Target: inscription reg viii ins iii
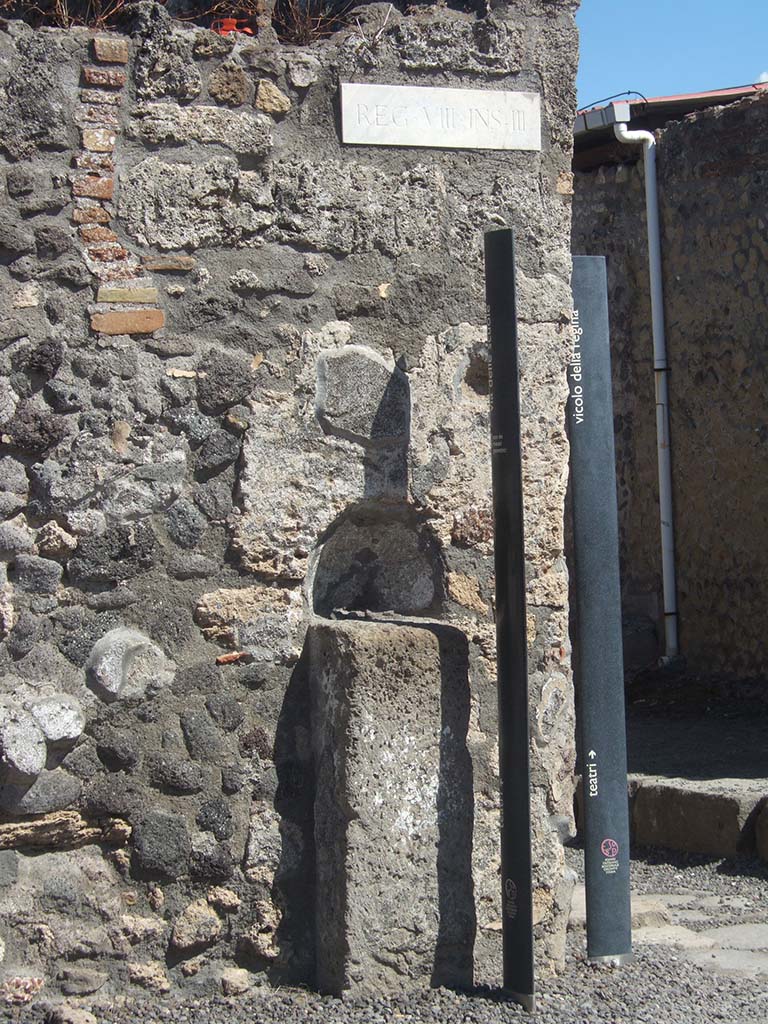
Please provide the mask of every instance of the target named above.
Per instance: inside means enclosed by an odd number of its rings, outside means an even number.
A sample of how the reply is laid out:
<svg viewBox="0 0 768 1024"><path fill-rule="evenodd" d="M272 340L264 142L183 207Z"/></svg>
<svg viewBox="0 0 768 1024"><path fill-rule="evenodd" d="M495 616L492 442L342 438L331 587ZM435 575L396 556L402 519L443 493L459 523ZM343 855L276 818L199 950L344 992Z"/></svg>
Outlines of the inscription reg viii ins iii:
<svg viewBox="0 0 768 1024"><path fill-rule="evenodd" d="M345 143L366 145L411 146L435 148L516 150L540 151L541 147L540 96L536 93L371 84L341 83L342 138Z"/></svg>

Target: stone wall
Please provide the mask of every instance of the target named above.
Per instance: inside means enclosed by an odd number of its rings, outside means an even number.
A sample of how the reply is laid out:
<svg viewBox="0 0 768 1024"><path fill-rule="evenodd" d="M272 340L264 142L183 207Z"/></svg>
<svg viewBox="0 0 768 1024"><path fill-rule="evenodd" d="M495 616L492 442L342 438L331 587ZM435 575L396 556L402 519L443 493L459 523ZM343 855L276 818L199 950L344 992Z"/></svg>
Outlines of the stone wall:
<svg viewBox="0 0 768 1024"><path fill-rule="evenodd" d="M535 835L535 898L540 965L551 971L562 959L570 886L560 843L570 824L573 748L563 520L568 448L563 433L569 297L570 138L576 53L572 3L520 0L481 18L433 7L405 16L382 4L361 8L352 28L304 49L174 24L158 5L140 4L132 36L32 30L12 22L0 35L1 138L7 199L0 224L2 298L0 689L0 983L8 999L41 983L47 993L107 1000L117 993L217 986L232 994L260 981L306 981L338 989L412 982L443 981L494 978L499 971L498 781L488 414L482 234L491 225L514 224L519 245ZM339 143L338 82L350 80L530 90L542 94L542 153L348 148ZM420 950L372 976L370 948L353 963L316 964L315 936L356 925L333 908L336 890L369 899L370 836L340 856L334 814L344 824L364 815L383 837L379 871L424 872ZM447 879L461 871L463 903L452 905ZM381 942L394 942L401 906ZM377 756L359 756L374 734ZM341 720L333 693L349 706Z"/></svg>
<svg viewBox="0 0 768 1024"><path fill-rule="evenodd" d="M681 649L693 671L758 677L768 669L763 638L763 609L768 598L768 557L762 483L768 472L768 424L765 413L766 387L765 314L768 298L764 192L768 174L768 100L761 97L707 110L670 124L657 136L667 338L670 363L671 427ZM575 176L573 251L608 256L623 589L626 611L662 617L654 401L642 166L637 150L622 146L622 157L632 162L607 165Z"/></svg>

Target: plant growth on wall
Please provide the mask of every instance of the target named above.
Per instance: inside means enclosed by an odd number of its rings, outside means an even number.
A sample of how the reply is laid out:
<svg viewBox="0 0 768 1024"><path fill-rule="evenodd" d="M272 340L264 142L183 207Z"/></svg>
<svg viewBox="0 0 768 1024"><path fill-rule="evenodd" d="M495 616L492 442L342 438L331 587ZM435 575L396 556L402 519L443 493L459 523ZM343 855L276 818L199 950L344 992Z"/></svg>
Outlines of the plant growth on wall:
<svg viewBox="0 0 768 1024"><path fill-rule="evenodd" d="M174 18L211 28L224 34L235 30L254 35L260 26L271 23L281 41L302 45L327 36L347 24L349 12L354 5L350 0L279 0L275 3L267 0L188 0L174 0L164 4ZM52 26L62 28L84 26L100 30L126 28L130 21L133 5L129 0L0 0L0 12L8 17L21 19L34 27Z"/></svg>

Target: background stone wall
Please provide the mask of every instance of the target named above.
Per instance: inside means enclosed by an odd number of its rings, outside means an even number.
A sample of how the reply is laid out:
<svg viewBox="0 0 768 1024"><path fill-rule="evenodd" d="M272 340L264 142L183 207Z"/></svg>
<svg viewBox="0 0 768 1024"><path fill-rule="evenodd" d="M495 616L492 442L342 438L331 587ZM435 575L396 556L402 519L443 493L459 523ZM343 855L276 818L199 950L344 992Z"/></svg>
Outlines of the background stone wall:
<svg viewBox="0 0 768 1024"><path fill-rule="evenodd" d="M705 111L668 125L657 137L667 339L670 364L671 424L681 649L693 671L758 677L768 670L763 635L764 606L768 597L768 519L763 495L768 463L768 421L766 417L766 313L768 294L765 187L768 180L768 101L760 97ZM608 256L622 571L625 611L662 618L654 398L641 149L622 146L623 162L575 175L573 252Z"/></svg>
<svg viewBox="0 0 768 1024"><path fill-rule="evenodd" d="M499 971L498 793L488 401L481 235L488 226L514 224L519 248L534 789L536 911L541 966L552 970L562 956L570 887L560 846L570 822L574 746L562 527L568 448L563 434L569 293L570 156L576 55L573 4L529 0L500 7L485 19L432 7L404 17L383 4L360 8L355 27L305 49L172 24L160 6L141 4L132 37L9 27L0 34L1 138L7 196L0 226L2 329L0 524L1 598L0 978L9 994L42 978L46 992L100 998L116 992L216 985L235 993L258 979L314 981L316 892L315 777L326 734L312 736L317 684L306 632L341 615L354 635L355 617L388 619L362 645L383 643L405 688L382 714L419 701L394 624L418 619L434 635L413 658L453 681L456 773L413 794L412 806L450 814L454 778L474 842L459 851L473 906L477 978ZM543 151L510 153L344 148L339 141L337 104L339 80L534 90L542 95ZM428 745L418 778L445 753ZM404 753L398 798L410 792ZM442 649L453 651L450 674L439 668Z"/></svg>

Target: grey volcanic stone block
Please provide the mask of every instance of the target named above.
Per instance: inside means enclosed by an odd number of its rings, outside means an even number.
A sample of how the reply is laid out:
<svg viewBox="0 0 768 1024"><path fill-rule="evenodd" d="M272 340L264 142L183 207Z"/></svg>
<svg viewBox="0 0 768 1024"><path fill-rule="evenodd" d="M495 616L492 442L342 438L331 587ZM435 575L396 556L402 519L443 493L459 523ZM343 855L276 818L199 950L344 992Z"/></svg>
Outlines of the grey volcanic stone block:
<svg viewBox="0 0 768 1024"><path fill-rule="evenodd" d="M85 729L85 714L78 700L64 693L57 693L36 702L30 708L31 713L49 743L66 745L74 743Z"/></svg>
<svg viewBox="0 0 768 1024"><path fill-rule="evenodd" d="M219 798L205 801L202 805L195 820L202 831L212 832L216 839L221 841L231 837L234 830L232 812L227 801Z"/></svg>
<svg viewBox="0 0 768 1024"><path fill-rule="evenodd" d="M148 760L149 776L151 784L158 788L186 794L198 792L203 788L203 776L200 766L178 755L168 752L160 752L153 754Z"/></svg>
<svg viewBox="0 0 768 1024"><path fill-rule="evenodd" d="M207 714L201 711L187 708L180 716L180 721L185 743L191 757L195 760L206 762L221 752L221 735L220 731Z"/></svg>
<svg viewBox="0 0 768 1024"><path fill-rule="evenodd" d="M0 710L3 719L0 723L0 768L4 768L11 780L35 778L43 769L46 762L47 750L45 736L31 715L22 710L3 706Z"/></svg>
<svg viewBox="0 0 768 1024"><path fill-rule="evenodd" d="M208 437L201 447L198 458L198 469L205 473L215 473L236 460L240 450L240 441L226 430L217 429Z"/></svg>
<svg viewBox="0 0 768 1024"><path fill-rule="evenodd" d="M242 357L229 355L211 348L201 366L202 375L197 378L198 403L205 413L219 413L240 402L248 396L253 385L253 376L248 362Z"/></svg>
<svg viewBox="0 0 768 1024"><path fill-rule="evenodd" d="M157 692L172 681L176 666L147 636L135 630L120 627L105 634L94 646L85 668L90 685L103 700L110 702L120 699L140 698Z"/></svg>
<svg viewBox="0 0 768 1024"><path fill-rule="evenodd" d="M15 561L16 584L22 589L36 594L55 594L61 579L63 570L61 565L55 561L32 555L20 554Z"/></svg>
<svg viewBox="0 0 768 1024"><path fill-rule="evenodd" d="M200 540L207 526L207 520L187 498L181 498L172 505L165 517L166 524L170 537L180 546L186 548L193 548Z"/></svg>
<svg viewBox="0 0 768 1024"><path fill-rule="evenodd" d="M700 780L634 775L630 777L631 816L630 821L633 840L641 844L726 857L752 850L755 842L754 826L758 807L766 794L759 784L745 780Z"/></svg>
<svg viewBox="0 0 768 1024"><path fill-rule="evenodd" d="M315 829L317 886L316 909L318 985L325 991L362 993L429 985L467 986L472 984L475 919L471 865L473 808L472 771L466 744L469 704L466 637L457 630L432 624L419 629L408 625L359 622L336 622L312 627L309 634L313 745L316 761Z"/></svg>
<svg viewBox="0 0 768 1024"><path fill-rule="evenodd" d="M185 818L180 815L159 811L150 811L134 830L134 868L140 875L165 878L175 878L187 873L191 851L190 839Z"/></svg>
<svg viewBox="0 0 768 1024"><path fill-rule="evenodd" d="M29 785L11 784L0 787L0 806L7 811L25 815L46 814L69 807L79 798L82 790L81 781L60 768L49 771L45 770Z"/></svg>
<svg viewBox="0 0 768 1024"><path fill-rule="evenodd" d="M366 446L392 446L405 445L408 440L410 424L410 392L408 378L398 367L390 368L382 357L372 350L359 346L349 345L337 351L321 352L317 367L316 413L324 430Z"/></svg>

